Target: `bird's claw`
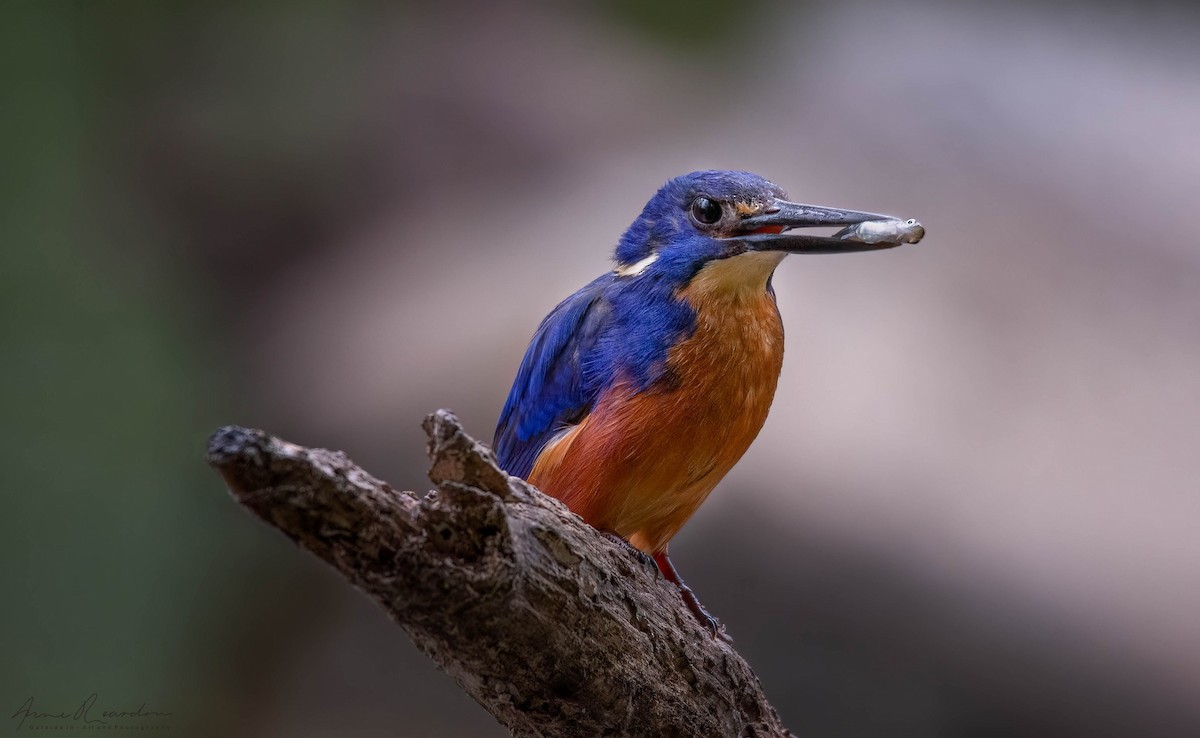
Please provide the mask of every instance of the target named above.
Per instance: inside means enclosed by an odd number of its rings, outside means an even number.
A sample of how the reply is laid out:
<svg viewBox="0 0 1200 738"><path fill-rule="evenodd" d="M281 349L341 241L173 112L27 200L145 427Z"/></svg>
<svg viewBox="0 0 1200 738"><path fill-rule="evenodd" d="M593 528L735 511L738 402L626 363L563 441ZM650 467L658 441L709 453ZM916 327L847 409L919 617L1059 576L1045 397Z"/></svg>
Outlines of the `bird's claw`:
<svg viewBox="0 0 1200 738"><path fill-rule="evenodd" d="M600 533L614 542L619 544L627 550L634 554L637 559L644 565L650 566L654 571L656 580L662 575L656 562L652 556L634 546L627 540L614 532L605 530Z"/></svg>
<svg viewBox="0 0 1200 738"><path fill-rule="evenodd" d="M678 584L685 604L701 626L708 630L713 639L719 639L732 645L733 639L727 633L724 625L714 616L709 613L699 602L693 591L687 586L683 584Z"/></svg>

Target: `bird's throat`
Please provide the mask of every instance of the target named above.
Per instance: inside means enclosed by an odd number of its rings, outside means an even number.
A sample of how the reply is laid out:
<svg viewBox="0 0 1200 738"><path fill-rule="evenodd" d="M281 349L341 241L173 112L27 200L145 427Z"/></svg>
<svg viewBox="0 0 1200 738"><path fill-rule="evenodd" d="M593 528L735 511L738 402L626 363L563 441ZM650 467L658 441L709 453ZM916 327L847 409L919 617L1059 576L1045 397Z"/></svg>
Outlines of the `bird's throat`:
<svg viewBox="0 0 1200 738"><path fill-rule="evenodd" d="M765 291L769 278L786 254L779 252L749 252L707 263L693 278L685 290L696 298L705 299L743 299L760 297Z"/></svg>

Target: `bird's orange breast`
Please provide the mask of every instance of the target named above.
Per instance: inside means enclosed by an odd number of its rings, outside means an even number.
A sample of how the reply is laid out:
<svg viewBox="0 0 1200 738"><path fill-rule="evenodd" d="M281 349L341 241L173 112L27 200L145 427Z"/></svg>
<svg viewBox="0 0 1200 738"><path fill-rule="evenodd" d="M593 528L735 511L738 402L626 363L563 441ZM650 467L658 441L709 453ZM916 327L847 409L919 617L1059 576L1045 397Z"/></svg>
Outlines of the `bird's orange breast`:
<svg viewBox="0 0 1200 738"><path fill-rule="evenodd" d="M528 481L559 498L593 526L620 534L644 552L660 552L718 483L746 451L766 420L782 365L783 329L773 297L766 290L766 281L779 259L767 262L764 254L750 254L709 265L679 294L697 310L695 333L669 350L663 379L640 393L629 381L618 381L600 397L593 411L580 423L549 444L535 463Z"/></svg>

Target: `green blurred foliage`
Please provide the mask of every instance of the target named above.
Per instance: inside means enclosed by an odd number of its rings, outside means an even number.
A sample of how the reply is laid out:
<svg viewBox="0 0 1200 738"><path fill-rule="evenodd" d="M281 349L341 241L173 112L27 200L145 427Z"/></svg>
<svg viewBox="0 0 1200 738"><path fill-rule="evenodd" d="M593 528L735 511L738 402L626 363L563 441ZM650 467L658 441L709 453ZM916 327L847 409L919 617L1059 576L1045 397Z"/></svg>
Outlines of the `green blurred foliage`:
<svg viewBox="0 0 1200 738"><path fill-rule="evenodd" d="M665 43L677 50L689 49L699 52L710 52L721 47L732 48L728 41L751 29L754 23L760 20L763 3L759 1L732 3L719 0L667 0L660 2L640 2L636 0L602 0L597 5L600 10L624 26L639 32L655 42Z"/></svg>
<svg viewBox="0 0 1200 738"><path fill-rule="evenodd" d="M199 305L201 289L179 250L140 200L132 171L108 149L126 89L112 86L114 66L133 65L147 44L156 43L165 11L150 3L123 17L124 31L119 39L94 33L97 12L84 4L6 4L0 17L0 87L5 91L0 182L0 336L3 348L0 377L4 395L0 427L0 475L4 506L0 551L5 606L0 612L4 665L0 678L0 704L7 717L32 695L38 710L71 710L94 691L103 709L153 709L174 712L175 733L223 723L221 694L237 655L211 646L229 641L239 609L235 600L278 565L272 549L258 549L263 537L248 526L227 524L242 515L222 499L201 459L205 436L218 420L243 411L229 404L224 364ZM229 602L211 602L213 592L228 593Z"/></svg>

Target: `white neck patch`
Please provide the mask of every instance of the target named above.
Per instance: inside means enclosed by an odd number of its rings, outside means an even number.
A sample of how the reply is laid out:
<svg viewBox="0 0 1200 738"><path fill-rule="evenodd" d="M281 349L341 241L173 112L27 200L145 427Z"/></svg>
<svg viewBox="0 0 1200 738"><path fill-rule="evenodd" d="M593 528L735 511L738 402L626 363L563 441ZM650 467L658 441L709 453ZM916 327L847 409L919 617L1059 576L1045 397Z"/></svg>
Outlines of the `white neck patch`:
<svg viewBox="0 0 1200 738"><path fill-rule="evenodd" d="M658 259L660 255L656 252L634 263L619 265L614 271L615 274L622 277L629 276L636 276L640 274Z"/></svg>

